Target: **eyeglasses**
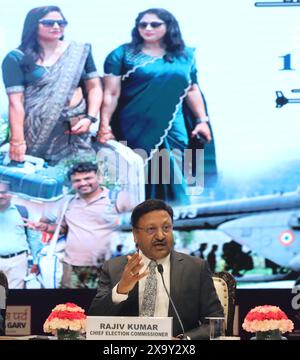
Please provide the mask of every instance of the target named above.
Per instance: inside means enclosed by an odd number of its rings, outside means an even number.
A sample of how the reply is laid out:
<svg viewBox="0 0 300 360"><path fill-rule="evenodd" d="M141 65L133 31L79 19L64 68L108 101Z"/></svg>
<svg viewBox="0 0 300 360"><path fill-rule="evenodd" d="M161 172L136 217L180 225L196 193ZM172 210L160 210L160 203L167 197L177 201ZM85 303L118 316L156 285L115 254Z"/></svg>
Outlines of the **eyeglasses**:
<svg viewBox="0 0 300 360"><path fill-rule="evenodd" d="M153 235L157 233L159 229L159 227L149 227L145 228L141 227L135 227L136 229L144 231L149 235ZM162 232L166 234L167 233L171 232L173 228L173 225L169 224L167 225L163 225L161 228Z"/></svg>
<svg viewBox="0 0 300 360"><path fill-rule="evenodd" d="M138 25L138 27L142 29L146 29L149 24L152 28L157 28L166 23L162 22L158 22L154 21L152 22L140 22Z"/></svg>
<svg viewBox="0 0 300 360"><path fill-rule="evenodd" d="M43 20L39 20L39 23L46 27L53 27L55 23L56 24L60 27L64 27L67 26L68 22L65 20L59 20L45 19L41 19Z"/></svg>

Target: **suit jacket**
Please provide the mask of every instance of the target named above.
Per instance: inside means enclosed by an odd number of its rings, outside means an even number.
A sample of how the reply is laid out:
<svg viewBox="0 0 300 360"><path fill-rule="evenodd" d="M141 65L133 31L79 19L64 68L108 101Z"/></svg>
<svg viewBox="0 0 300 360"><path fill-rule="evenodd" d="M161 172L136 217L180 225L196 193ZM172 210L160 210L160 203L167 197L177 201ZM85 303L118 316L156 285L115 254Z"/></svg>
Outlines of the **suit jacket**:
<svg viewBox="0 0 300 360"><path fill-rule="evenodd" d="M209 327L206 317L223 316L223 309L215 290L211 274L207 262L199 258L190 256L179 252L172 251L170 258L170 295L177 309L185 330L185 335L191 336L191 339L209 339ZM138 283L128 295L128 299L118 304L112 303L112 289L120 280L124 268L127 262L127 256L123 256L109 260L104 265L100 277L100 283L98 291L89 309L89 315L100 316L139 316ZM173 337L183 332L173 308L170 302L169 307L168 316L173 317Z"/></svg>

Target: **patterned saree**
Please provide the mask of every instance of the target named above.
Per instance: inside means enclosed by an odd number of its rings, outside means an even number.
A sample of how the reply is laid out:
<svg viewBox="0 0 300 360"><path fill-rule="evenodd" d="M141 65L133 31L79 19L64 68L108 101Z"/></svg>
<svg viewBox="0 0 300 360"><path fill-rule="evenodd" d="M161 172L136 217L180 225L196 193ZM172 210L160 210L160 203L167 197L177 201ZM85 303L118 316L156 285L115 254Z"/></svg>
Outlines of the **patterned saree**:
<svg viewBox="0 0 300 360"><path fill-rule="evenodd" d="M49 67L39 79L25 89L25 137L27 144L27 154L43 158L51 164L55 164L59 161L73 156L79 153L93 153L89 134L75 135L67 135L64 133L68 128L67 123L69 118L77 116L86 112L86 103L84 99L76 106L70 109L68 105L78 85L89 50L89 45L72 42L60 58L53 66Z"/></svg>

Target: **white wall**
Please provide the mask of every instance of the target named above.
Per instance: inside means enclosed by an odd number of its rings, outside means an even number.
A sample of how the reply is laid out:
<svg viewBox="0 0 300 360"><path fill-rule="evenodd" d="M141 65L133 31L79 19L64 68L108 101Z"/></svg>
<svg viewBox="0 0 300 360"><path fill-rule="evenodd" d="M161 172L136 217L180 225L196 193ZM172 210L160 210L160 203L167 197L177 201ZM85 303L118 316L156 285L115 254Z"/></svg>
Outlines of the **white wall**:
<svg viewBox="0 0 300 360"><path fill-rule="evenodd" d="M113 0L109 1L97 0L86 0L82 3L71 0L57 0L55 4L60 6L69 22L65 38L92 43L95 60L100 74L106 54L120 44L129 41L132 27L137 13L150 7L163 7L169 10L178 18L186 43L197 48L197 55L200 85L207 100L216 140L217 158L219 168L225 175L237 172L242 176L249 173L258 172L279 162L297 158L300 152L299 131L299 112L300 104L289 104L280 109L275 109L275 90L282 90L289 97L300 98L300 94L289 93L291 89L300 88L300 27L299 23L300 7L289 7L259 8L254 6L255 0L217 0L213 1L195 0ZM23 22L26 14L32 7L45 5L45 1L25 0L11 0L5 3L1 0L0 49L1 60L8 51L19 45ZM280 56L291 54L294 71L280 71L283 62ZM2 82L0 88L0 111L4 114L7 110L7 101Z"/></svg>

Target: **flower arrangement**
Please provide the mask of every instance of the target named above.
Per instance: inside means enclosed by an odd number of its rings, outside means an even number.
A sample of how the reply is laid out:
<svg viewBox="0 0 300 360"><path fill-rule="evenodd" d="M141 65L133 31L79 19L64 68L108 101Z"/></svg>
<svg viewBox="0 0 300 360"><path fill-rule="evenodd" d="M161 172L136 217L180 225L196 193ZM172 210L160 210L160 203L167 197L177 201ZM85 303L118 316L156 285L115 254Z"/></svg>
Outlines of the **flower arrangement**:
<svg viewBox="0 0 300 360"><path fill-rule="evenodd" d="M290 332L293 330L294 326L293 322L287 318L287 316L279 307L270 305L265 305L263 306L258 306L250 310L246 316L242 325L243 329L249 332L266 332L274 330L279 330L281 333Z"/></svg>
<svg viewBox="0 0 300 360"><path fill-rule="evenodd" d="M75 332L79 332L84 333L86 329L86 316L82 308L73 303L68 303L64 304L57 305L54 309L52 309L51 313L46 320L43 326L44 332L49 333L57 334L58 330L69 330Z"/></svg>

